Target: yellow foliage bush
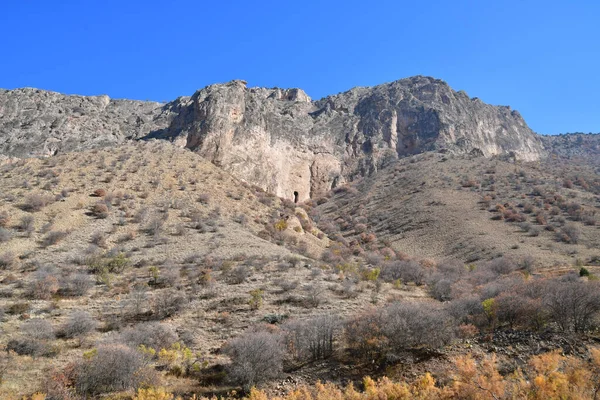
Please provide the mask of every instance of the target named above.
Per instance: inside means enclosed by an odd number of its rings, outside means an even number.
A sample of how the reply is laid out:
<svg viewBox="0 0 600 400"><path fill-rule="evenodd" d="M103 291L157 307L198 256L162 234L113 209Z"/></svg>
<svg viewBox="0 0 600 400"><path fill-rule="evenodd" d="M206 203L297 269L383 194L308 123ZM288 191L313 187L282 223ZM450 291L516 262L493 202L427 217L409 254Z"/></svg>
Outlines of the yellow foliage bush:
<svg viewBox="0 0 600 400"><path fill-rule="evenodd" d="M282 219L280 220L274 224L274 226L277 231L283 231L287 229L288 225L286 220Z"/></svg>

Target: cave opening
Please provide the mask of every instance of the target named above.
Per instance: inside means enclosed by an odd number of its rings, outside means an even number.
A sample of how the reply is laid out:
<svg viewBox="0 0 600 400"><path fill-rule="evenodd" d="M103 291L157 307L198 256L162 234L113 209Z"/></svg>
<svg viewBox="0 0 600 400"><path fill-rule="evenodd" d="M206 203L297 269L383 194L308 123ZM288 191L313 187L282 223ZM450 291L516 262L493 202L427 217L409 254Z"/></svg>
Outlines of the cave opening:
<svg viewBox="0 0 600 400"><path fill-rule="evenodd" d="M294 198L294 203L298 203L298 192L296 191L293 192Z"/></svg>

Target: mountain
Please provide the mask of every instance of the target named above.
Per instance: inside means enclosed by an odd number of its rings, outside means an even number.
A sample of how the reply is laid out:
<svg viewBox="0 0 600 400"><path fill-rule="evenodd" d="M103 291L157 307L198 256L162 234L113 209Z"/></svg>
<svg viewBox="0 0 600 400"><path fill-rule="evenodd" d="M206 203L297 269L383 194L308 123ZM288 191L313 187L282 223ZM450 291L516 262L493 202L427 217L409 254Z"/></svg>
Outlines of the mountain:
<svg viewBox="0 0 600 400"><path fill-rule="evenodd" d="M443 81L429 77L417 76L373 87L360 87L313 102L301 89L283 89L247 88L245 82L240 80L208 86L189 97L181 97L167 104L125 100L113 100L105 96L86 97L65 95L33 89L20 89L0 92L0 153L7 157L22 157L110 146L130 140L165 139L198 153L235 176L281 197L303 200L318 197L347 181L372 174L396 159L430 150L458 154L470 154L486 156L505 155L526 161L534 161L544 157L545 151L539 138L527 125L519 113L504 106L492 106L453 90Z"/></svg>

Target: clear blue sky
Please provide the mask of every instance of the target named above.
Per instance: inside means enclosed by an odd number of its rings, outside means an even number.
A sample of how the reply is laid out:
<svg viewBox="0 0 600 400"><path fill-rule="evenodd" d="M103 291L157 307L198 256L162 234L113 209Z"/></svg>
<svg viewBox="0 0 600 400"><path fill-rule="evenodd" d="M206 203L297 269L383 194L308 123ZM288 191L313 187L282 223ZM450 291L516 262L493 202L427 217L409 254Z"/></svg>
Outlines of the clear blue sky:
<svg viewBox="0 0 600 400"><path fill-rule="evenodd" d="M251 86L302 87L313 99L340 92L355 86L374 85L418 74L429 75L445 80L455 89L493 104L509 105L519 110L533 129L541 133L556 133L569 131L600 132L600 1L510 0L357 1L351 0L238 1L72 0L4 0L0 9L0 30L2 57L0 64L0 87L9 89L26 86L83 95L106 94L112 97L162 101L190 94L207 84L245 78Z"/></svg>

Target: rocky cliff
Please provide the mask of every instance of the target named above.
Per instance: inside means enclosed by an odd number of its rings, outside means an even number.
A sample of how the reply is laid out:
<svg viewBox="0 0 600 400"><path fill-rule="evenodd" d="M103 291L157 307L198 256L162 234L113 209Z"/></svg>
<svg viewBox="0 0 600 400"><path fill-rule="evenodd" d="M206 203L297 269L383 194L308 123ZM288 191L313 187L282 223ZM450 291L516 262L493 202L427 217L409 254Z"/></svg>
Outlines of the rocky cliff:
<svg viewBox="0 0 600 400"><path fill-rule="evenodd" d="M244 80L208 86L189 97L181 97L167 104L124 100L111 100L107 96L81 97L31 89L0 91L0 154L7 156L53 155L59 151L69 151L98 146L112 146L127 140L148 139L165 139L196 152L238 177L283 197L293 198L296 191L299 200L318 196L346 180L371 174L399 157L431 150L487 156L506 154L525 161L537 160L545 154L540 140L528 127L518 112L506 107L491 106L462 92L455 92L443 81L427 77L417 76L370 88L357 88L313 102L301 89L283 89L247 88Z"/></svg>

